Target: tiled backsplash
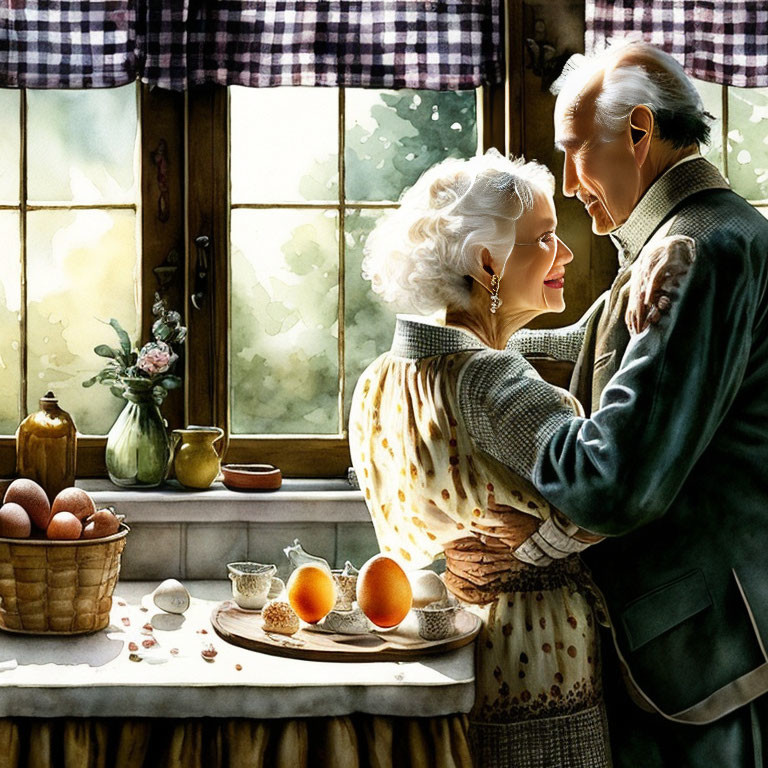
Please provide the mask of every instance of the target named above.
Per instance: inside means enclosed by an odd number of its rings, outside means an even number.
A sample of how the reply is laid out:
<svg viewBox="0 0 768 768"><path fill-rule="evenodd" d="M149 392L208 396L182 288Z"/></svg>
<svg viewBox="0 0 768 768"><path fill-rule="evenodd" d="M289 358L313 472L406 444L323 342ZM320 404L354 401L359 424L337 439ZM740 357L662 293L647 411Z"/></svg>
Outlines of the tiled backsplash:
<svg viewBox="0 0 768 768"><path fill-rule="evenodd" d="M271 523L220 522L214 523L166 523L138 522L132 524L122 559L121 580L162 580L166 578L191 579L211 579L226 578L226 563L243 560L278 564L278 576L286 579L291 569L282 549L298 538L308 552L325 558L335 567L342 567L347 558L358 568L370 557L379 551L372 524L368 522L350 523Z"/></svg>
<svg viewBox="0 0 768 768"><path fill-rule="evenodd" d="M76 483L90 492L98 506L111 505L124 514L131 529L122 558L120 579L150 581L169 578L203 580L227 578L226 563L243 560L277 564L280 578L288 578L291 568L283 550L297 538L307 552L323 557L334 567L342 568L347 559L357 568L380 550L361 491L352 489L342 480L287 480L279 491L260 494L236 493L218 484L205 491L186 491L171 483L163 488L140 491L120 489L105 480L83 480ZM433 566L439 573L444 565L441 561Z"/></svg>

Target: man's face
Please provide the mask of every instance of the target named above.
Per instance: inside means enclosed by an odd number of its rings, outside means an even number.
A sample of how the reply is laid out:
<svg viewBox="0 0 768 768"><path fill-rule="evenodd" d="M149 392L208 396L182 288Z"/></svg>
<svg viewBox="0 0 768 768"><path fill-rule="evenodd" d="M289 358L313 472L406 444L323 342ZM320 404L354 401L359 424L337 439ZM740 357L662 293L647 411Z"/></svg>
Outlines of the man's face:
<svg viewBox="0 0 768 768"><path fill-rule="evenodd" d="M575 106L558 102L555 111L555 130L556 146L564 152L563 193L569 197L577 196L592 219L592 229L595 234L607 234L625 222L641 196L640 169L636 162L630 135L628 131L608 141L602 139L601 128L595 124L594 96L584 95Z"/></svg>

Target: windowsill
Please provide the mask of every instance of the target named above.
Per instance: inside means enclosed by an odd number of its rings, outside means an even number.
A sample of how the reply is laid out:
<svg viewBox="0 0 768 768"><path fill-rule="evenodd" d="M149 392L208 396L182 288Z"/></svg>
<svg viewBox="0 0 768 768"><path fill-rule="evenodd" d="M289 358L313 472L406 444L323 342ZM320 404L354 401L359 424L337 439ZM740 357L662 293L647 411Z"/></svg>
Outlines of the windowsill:
<svg viewBox="0 0 768 768"><path fill-rule="evenodd" d="M174 523L215 522L329 522L370 522L361 490L352 489L344 479L297 479L284 479L280 490L261 492L241 492L228 490L222 483L214 483L212 487L203 491L185 489L173 480L159 488L143 490L121 488L105 479L85 479L77 481L77 485L90 493L98 506L113 505L132 522Z"/></svg>

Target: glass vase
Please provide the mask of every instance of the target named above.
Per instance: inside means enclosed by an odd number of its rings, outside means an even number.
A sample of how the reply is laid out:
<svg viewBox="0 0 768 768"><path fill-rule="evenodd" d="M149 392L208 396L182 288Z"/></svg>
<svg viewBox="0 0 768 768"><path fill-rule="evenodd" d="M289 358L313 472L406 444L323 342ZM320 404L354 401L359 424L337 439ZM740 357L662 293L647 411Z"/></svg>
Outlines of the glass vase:
<svg viewBox="0 0 768 768"><path fill-rule="evenodd" d="M123 394L127 402L108 434L106 448L106 464L110 480L115 484L122 487L145 488L155 487L161 484L167 476L170 464L171 446L166 423L152 394L151 389L137 389L127 388Z"/></svg>

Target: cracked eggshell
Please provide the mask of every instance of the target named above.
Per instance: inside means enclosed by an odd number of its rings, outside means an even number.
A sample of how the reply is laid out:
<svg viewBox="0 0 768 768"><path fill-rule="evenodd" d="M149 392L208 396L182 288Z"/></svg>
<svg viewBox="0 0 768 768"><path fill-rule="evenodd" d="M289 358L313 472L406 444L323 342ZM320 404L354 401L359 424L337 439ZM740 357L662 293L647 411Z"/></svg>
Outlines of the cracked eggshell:
<svg viewBox="0 0 768 768"><path fill-rule="evenodd" d="M183 614L188 608L190 604L190 595L187 589L177 579L167 579L156 588L152 594L152 599L155 605L160 609L168 613L179 614Z"/></svg>

